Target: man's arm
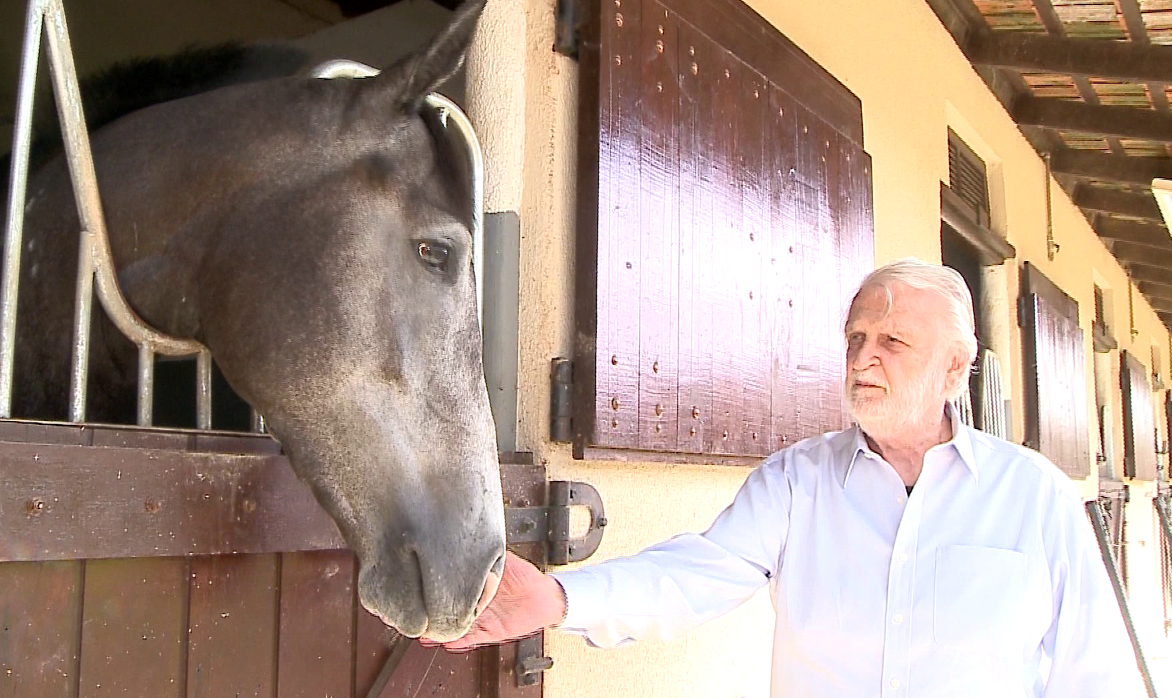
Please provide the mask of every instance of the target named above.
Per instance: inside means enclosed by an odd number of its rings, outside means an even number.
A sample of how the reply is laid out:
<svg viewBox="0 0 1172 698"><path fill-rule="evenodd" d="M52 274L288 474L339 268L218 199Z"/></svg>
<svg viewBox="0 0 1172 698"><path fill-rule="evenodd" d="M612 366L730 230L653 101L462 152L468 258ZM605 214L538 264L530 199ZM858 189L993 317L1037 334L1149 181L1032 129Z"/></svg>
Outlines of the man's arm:
<svg viewBox="0 0 1172 698"><path fill-rule="evenodd" d="M1045 650L1053 659L1044 695L1048 698L1104 697L1137 698L1147 695L1138 671L1135 654L1125 627L1120 609L1089 521L1077 499L1070 497L1076 501L1059 503L1058 525L1051 533L1059 544L1057 557L1052 562L1055 612L1054 621L1043 642Z"/></svg>
<svg viewBox="0 0 1172 698"><path fill-rule="evenodd" d="M449 649L459 650L521 637L551 626L586 636L594 644L606 647L641 638L668 639L735 608L766 583L778 565L788 527L791 491L779 456L775 455L749 476L733 502L704 534L684 534L630 557L612 560L577 571L546 576L521 559L509 556L497 595L464 638L444 645Z"/></svg>

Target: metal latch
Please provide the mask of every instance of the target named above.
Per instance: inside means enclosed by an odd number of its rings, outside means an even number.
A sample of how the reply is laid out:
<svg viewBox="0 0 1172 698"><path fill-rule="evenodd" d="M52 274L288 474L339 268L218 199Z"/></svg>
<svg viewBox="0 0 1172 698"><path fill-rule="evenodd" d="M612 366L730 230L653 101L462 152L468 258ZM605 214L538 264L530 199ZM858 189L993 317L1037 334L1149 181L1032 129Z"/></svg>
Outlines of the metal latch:
<svg viewBox="0 0 1172 698"><path fill-rule="evenodd" d="M511 544L537 542L545 542L547 546L547 560L550 565L561 565L585 560L597 551L607 522L601 497L594 487L586 483L567 481L550 481L549 487L548 507L519 507L506 509L507 540ZM572 506L584 506L591 516L586 534L578 538L570 538L570 515Z"/></svg>
<svg viewBox="0 0 1172 698"><path fill-rule="evenodd" d="M531 686L536 684L541 673L553 667L553 660L543 654L543 634L539 633L533 636L517 641L516 664L514 669L516 676L516 683L518 687Z"/></svg>

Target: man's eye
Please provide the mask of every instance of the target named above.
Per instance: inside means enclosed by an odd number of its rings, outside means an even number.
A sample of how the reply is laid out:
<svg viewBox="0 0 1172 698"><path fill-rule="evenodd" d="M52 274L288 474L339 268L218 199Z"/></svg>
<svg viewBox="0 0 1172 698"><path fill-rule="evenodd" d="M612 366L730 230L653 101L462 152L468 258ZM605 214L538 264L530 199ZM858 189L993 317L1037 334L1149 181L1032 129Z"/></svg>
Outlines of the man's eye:
<svg viewBox="0 0 1172 698"><path fill-rule="evenodd" d="M448 261L451 255L451 249L443 243L436 242L418 241L416 249L420 260L432 270L438 272L442 272L447 269Z"/></svg>

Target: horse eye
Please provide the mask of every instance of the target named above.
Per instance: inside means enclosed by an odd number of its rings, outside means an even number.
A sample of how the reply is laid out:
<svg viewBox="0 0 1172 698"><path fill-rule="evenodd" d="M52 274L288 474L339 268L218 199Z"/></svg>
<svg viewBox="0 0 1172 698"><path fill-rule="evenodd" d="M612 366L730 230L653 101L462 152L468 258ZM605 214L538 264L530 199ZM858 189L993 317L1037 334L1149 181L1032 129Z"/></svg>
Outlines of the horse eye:
<svg viewBox="0 0 1172 698"><path fill-rule="evenodd" d="M419 257L428 267L437 272L441 272L446 270L451 251L449 247L441 243L421 241L417 243L417 252Z"/></svg>

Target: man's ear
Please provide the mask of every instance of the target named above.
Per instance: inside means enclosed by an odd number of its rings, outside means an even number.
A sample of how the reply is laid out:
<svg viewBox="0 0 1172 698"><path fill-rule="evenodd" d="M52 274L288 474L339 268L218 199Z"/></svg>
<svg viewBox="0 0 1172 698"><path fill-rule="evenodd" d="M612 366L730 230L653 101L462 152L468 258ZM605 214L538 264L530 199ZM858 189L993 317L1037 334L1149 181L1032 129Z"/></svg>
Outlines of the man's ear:
<svg viewBox="0 0 1172 698"><path fill-rule="evenodd" d="M956 347L950 352L951 356L946 371L946 377L945 384L948 389L948 393L963 392L959 390L968 379L970 372L970 365L965 359L965 353L960 347Z"/></svg>

